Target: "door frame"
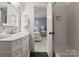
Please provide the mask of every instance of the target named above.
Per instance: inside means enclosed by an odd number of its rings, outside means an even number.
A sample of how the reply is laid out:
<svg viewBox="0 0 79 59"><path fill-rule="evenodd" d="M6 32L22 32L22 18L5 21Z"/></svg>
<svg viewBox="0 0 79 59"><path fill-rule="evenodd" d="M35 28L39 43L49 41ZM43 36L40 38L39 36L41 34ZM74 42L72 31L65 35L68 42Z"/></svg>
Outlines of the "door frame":
<svg viewBox="0 0 79 59"><path fill-rule="evenodd" d="M52 20L51 24L52 22L51 27L51 32L50 29L48 34L53 36L52 37L50 40L48 37L48 41L50 41L47 43L52 43L50 45L52 46L48 48L51 48L51 52L49 51L50 49L48 51L48 55L51 57L55 56L54 43L54 33L55 35L54 29L55 25L54 22L55 24L54 19L54 7L56 3L57 2L50 2L47 4L51 4L50 5L48 8L50 7L51 10L47 11L50 12L51 11L50 15L51 17L51 22ZM53 42L50 42L51 40ZM47 16L48 16L48 15L47 14ZM48 22L47 21L47 23L48 23Z"/></svg>

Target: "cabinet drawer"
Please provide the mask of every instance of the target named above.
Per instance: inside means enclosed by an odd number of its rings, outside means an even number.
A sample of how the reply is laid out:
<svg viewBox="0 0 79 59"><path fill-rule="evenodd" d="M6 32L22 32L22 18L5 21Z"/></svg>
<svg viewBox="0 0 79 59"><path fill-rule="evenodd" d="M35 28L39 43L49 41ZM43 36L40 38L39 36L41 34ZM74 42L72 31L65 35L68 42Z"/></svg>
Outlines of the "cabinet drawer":
<svg viewBox="0 0 79 59"><path fill-rule="evenodd" d="M15 51L21 48L22 42L22 41L23 40L19 39L13 42L12 43L12 51Z"/></svg>

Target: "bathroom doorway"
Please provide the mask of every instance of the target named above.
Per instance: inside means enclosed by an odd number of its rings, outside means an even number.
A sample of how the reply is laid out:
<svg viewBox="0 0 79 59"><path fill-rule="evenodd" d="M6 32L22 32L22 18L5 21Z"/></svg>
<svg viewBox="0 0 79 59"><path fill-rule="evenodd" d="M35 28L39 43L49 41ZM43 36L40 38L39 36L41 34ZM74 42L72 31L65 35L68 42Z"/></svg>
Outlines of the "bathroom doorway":
<svg viewBox="0 0 79 59"><path fill-rule="evenodd" d="M35 6L34 9L34 52L47 52L47 9L48 8L44 7Z"/></svg>

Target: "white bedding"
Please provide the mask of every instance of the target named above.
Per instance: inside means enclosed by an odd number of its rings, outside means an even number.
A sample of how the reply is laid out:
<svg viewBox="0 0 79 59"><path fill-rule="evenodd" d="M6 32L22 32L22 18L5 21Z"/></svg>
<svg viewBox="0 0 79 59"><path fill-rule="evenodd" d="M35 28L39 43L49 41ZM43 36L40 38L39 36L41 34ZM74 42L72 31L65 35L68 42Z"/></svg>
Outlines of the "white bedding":
<svg viewBox="0 0 79 59"><path fill-rule="evenodd" d="M41 40L41 35L39 31L35 31L37 32L34 32L34 35L35 41L41 41L42 39Z"/></svg>

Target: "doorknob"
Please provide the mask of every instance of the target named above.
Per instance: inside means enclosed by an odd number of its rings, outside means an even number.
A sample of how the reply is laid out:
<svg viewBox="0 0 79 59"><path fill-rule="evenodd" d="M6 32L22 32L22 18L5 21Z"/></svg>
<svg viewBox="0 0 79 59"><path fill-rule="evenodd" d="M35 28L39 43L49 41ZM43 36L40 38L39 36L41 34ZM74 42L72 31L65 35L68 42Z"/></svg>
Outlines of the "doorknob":
<svg viewBox="0 0 79 59"><path fill-rule="evenodd" d="M54 32L49 32L49 34L53 34L52 35L56 33Z"/></svg>

